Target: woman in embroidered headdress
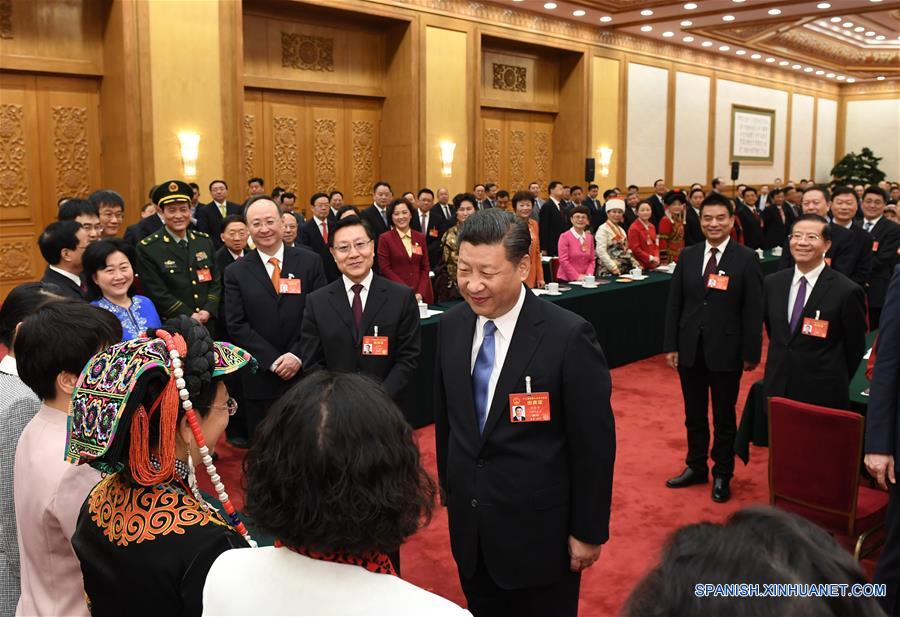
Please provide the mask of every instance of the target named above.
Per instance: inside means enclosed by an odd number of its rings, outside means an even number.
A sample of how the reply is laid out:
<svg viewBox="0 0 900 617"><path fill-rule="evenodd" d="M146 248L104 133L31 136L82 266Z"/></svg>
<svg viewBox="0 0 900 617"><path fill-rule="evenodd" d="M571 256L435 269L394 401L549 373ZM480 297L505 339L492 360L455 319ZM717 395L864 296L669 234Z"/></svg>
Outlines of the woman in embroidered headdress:
<svg viewBox="0 0 900 617"><path fill-rule="evenodd" d="M108 475L91 491L81 510L72 543L81 564L85 590L93 615L200 615L203 582L210 566L219 554L231 548L247 547L251 539L236 515L213 464L210 448L218 441L236 408L219 377L235 371L254 360L246 351L226 344L213 343L204 327L184 316L168 321L164 329L150 329L147 337L119 343L94 356L82 373L72 399L66 458L74 464L88 463ZM206 503L195 485L194 464L203 461L226 512L220 513Z"/></svg>
<svg viewBox="0 0 900 617"><path fill-rule="evenodd" d="M274 405L246 459L247 510L259 528L276 537L275 546L248 551L228 551L219 557L209 572L204 591L204 615L469 615L458 606L397 577L387 554L395 550L431 516L436 488L422 466L411 428L385 391L363 376L320 371L303 379ZM235 586L235 574L239 575L241 584Z"/></svg>

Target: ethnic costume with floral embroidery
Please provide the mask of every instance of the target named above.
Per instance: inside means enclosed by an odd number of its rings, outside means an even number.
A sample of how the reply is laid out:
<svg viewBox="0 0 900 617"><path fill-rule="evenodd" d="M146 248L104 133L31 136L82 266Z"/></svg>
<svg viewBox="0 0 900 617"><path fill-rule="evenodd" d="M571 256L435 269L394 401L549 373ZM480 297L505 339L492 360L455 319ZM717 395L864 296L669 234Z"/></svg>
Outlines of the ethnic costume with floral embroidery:
<svg viewBox="0 0 900 617"><path fill-rule="evenodd" d="M94 356L80 377L72 398L66 459L76 464L88 463L107 474L91 492L82 507L72 542L81 564L86 595L93 615L201 615L203 583L213 562L225 550L248 547L242 522L234 515L221 513L205 502L192 484L192 464L173 458L174 424L181 406L191 414L191 403L185 388L179 352L173 352L173 340L184 346L183 338L156 331L159 338L142 338L117 344ZM205 355L213 378L256 362L246 351L230 345L214 343ZM200 452L206 460L208 451L204 444ZM221 482L216 474L213 484Z"/></svg>

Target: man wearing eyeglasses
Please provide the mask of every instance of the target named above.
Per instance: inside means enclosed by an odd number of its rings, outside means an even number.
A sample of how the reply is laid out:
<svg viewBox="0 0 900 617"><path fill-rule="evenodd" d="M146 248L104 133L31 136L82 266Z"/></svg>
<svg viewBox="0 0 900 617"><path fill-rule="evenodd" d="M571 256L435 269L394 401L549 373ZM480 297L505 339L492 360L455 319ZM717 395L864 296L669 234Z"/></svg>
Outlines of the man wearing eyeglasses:
<svg viewBox="0 0 900 617"><path fill-rule="evenodd" d="M100 239L103 233L104 227L101 223L100 219L98 206L90 201L82 199L68 199L58 208L58 221L74 221L81 225L83 229L87 232L87 239L89 243Z"/></svg>
<svg viewBox="0 0 900 617"><path fill-rule="evenodd" d="M266 196L250 197L244 210L247 227L255 248L227 267L224 272L224 289L227 329L231 341L250 352L259 362L259 370L251 375L246 371L242 382L248 439L252 440L257 426L264 420L269 408L295 381L306 357L300 350L300 329L309 294L326 285L321 257L303 246L288 247L283 241L284 229L282 214L277 204Z"/></svg>
<svg viewBox="0 0 900 617"><path fill-rule="evenodd" d="M820 215L808 213L795 220L787 239L795 266L768 276L764 282L764 323L769 339L764 381L765 397L780 396L811 404L838 409L849 409L849 383L864 353L866 328L865 297L862 287L826 263L825 255L831 247L833 227Z"/></svg>

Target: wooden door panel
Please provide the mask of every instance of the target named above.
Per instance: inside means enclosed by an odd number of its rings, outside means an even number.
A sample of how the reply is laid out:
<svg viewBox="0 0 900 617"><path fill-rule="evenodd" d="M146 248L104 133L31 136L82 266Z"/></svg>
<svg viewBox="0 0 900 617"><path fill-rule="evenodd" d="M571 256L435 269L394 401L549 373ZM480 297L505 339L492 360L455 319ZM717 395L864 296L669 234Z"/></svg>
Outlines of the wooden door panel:
<svg viewBox="0 0 900 617"><path fill-rule="evenodd" d="M482 115L481 146L477 155L478 182L494 182L511 193L520 190L526 190L531 181L538 181L544 190L551 179L553 116L549 114L484 109Z"/></svg>
<svg viewBox="0 0 900 617"><path fill-rule="evenodd" d="M381 110L368 105L353 105L347 110L346 121L347 131L344 166L350 179L347 188L350 203L362 206L370 204L372 200L372 188L375 182L379 180L381 175L381 162L380 158L381 146Z"/></svg>
<svg viewBox="0 0 900 617"><path fill-rule="evenodd" d="M258 91L245 90L244 115L242 122L243 138L243 147L241 187L247 186L248 179L252 177L264 176L266 145L264 138L264 122L262 93ZM239 200L239 187L231 187L235 192L233 198Z"/></svg>

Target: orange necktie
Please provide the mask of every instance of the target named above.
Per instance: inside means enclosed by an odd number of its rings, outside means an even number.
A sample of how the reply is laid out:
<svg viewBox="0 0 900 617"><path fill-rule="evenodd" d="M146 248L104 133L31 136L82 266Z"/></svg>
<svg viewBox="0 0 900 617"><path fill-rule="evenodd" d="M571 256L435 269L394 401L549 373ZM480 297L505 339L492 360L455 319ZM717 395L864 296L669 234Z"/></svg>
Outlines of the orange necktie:
<svg viewBox="0 0 900 617"><path fill-rule="evenodd" d="M271 277L272 283L277 295L279 292L279 287L281 275L281 271L278 262L277 258L273 257L268 259L268 263L273 264L273 269Z"/></svg>

